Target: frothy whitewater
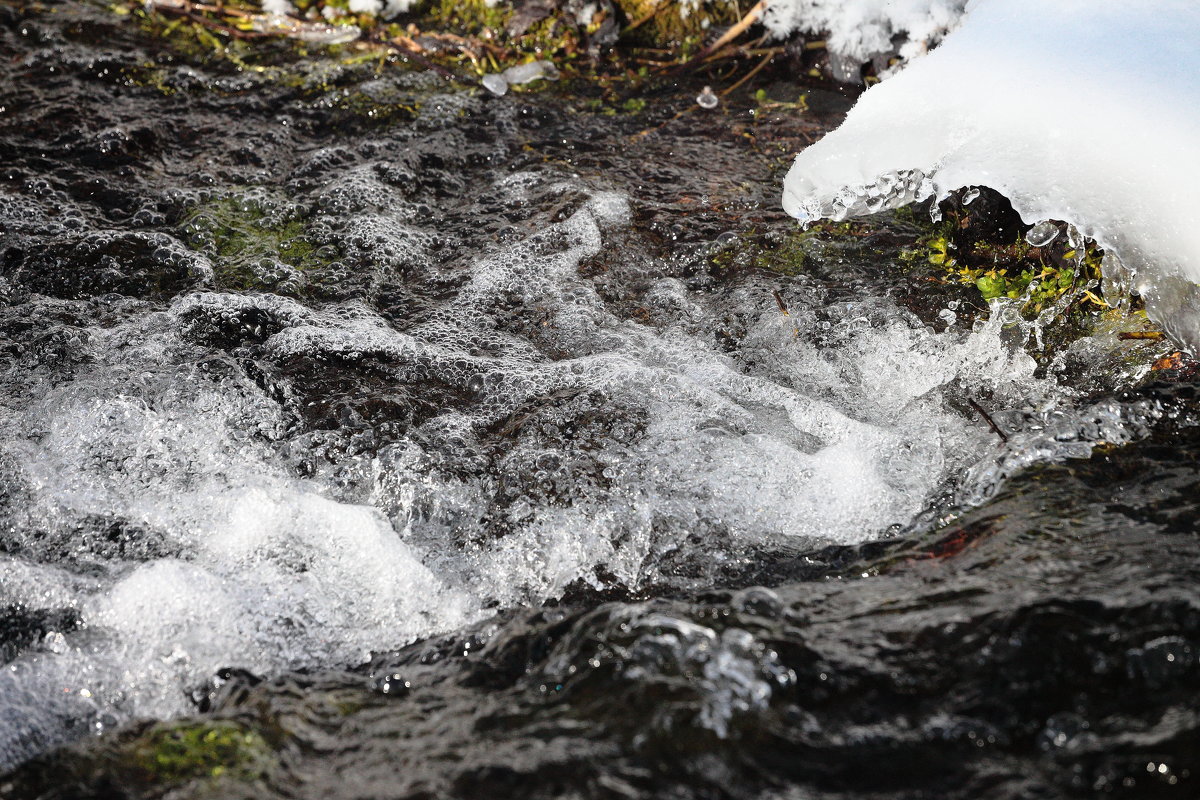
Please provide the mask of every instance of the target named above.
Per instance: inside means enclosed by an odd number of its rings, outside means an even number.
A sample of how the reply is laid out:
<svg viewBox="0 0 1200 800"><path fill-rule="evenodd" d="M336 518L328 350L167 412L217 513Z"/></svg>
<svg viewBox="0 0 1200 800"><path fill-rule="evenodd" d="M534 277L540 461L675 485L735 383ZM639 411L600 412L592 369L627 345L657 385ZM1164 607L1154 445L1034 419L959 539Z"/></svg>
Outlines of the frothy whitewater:
<svg viewBox="0 0 1200 800"><path fill-rule="evenodd" d="M618 317L580 268L628 230L633 199L551 172L504 175L483 191L520 215L508 240L452 257L466 274L443 274L448 289L403 331L360 300L312 307L278 295L198 291L158 309L110 294L84 301L31 301L16 314L102 319L74 329L63 344L70 374L7 363L1 465L9 492L2 510L7 552L0 564L0 603L68 615L73 624L6 666L1 753L7 765L64 736L64 727L106 727L126 718L182 714L190 690L223 666L265 673L359 662L422 636L457 628L495 608L556 598L573 582L646 586L687 560L746 560L756 552L858 542L909 526L918 516L952 507L956 497L986 498L1014 454L963 407L963 397L985 397L1014 434L1024 461L1087 452L1094 440L1128 437L1119 414L1089 433L1041 430L1072 398L1071 391L1035 375L1035 362L1003 330L1001 313L969 330L934 331L883 296L832 297L817 281L797 280L785 289L789 316L781 315L768 280L750 281L716 297L690 291L676 278L654 279L644 294L650 324ZM398 258L420 260L439 228L370 176L385 167L378 163L327 177L312 195L340 199L324 222L346 235L377 229ZM373 405L407 408L411 428L385 442L352 401L335 410L341 429L298 432L280 392L299 392L328 365L356 365L380 387ZM578 208L556 223L535 211L534 196L575 198ZM285 389L250 377L298 366ZM238 346L222 352L211 342L232 332Z"/></svg>
<svg viewBox="0 0 1200 800"><path fill-rule="evenodd" d="M1063 688L1096 663L1095 682L1131 681L1156 702L1111 714L1164 714L1155 748L1182 752L1192 734L1171 703L1196 625L1189 561L1159 547L1160 528L1188 527L1190 500L1160 511L1171 490L1191 498L1188 451L1128 471L1169 477L1140 495L1088 459L1096 446L1145 441L1190 416L1187 394L1120 394L1146 376L1156 342L1123 342L1105 327L1048 355L1039 349L1043 323L1022 319L1017 302L923 296L897 251L920 232L895 218L871 235L804 239L804 269L731 264L756 235L788 242L796 226L777 209L782 159L837 124L848 102L813 89L810 110L771 114L757 99L689 112L700 85L654 99L644 114L593 115L556 96L447 86L437 75L304 58L293 80L185 58L104 10L67 3L58 12L0 7L0 43L21 55L0 65L0 193L0 773L73 791L52 759L122 741L138 720L225 713L271 738L278 796L349 796L348 775L362 796L481 796L518 766L548 797L591 796L595 785L663 790L669 777L699 797L736 796L750 780L852 788L886 774L891 788L932 785L921 764L959 765L966 786L985 741L1018 783L1059 738L1126 750L1125 723L1108 725L1109 704L1140 695L1123 688L1085 702ZM1069 459L1099 472L1084 490L1047 466L1048 501L1035 467ZM213 690L212 676L228 668L239 692ZM81 760L79 782L103 774ZM572 796L557 780L588 782ZM1103 489L1124 505L1090 500Z"/></svg>

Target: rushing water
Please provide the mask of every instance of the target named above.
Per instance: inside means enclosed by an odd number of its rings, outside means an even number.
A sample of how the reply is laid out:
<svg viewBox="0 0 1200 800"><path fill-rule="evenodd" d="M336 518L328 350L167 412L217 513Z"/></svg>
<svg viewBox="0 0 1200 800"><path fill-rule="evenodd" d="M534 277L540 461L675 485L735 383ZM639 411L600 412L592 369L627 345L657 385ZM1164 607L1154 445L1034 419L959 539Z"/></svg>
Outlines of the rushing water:
<svg viewBox="0 0 1200 800"><path fill-rule="evenodd" d="M895 255L914 229L888 217L865 240L809 239L799 275L739 263L748 236L780 239L793 229L776 205L785 157L837 122L846 100L813 91L813 111L760 117L689 110L694 87L653 97L649 114L602 116L548 95L492 95L388 64L293 63L286 79L183 56L102 9L67 4L21 10L0 5L0 301L0 769L0 796L158 795L181 782L185 796L900 797L1191 796L1199 752L1195 398L1189 386L1139 388L1152 345L1089 338L1040 365L1023 347L1036 333L1004 306L985 316L955 293L907 281ZM258 743L225 777L150 773L123 748L152 720L201 714L236 723ZM992 433L972 403L988 408L1007 441Z"/></svg>

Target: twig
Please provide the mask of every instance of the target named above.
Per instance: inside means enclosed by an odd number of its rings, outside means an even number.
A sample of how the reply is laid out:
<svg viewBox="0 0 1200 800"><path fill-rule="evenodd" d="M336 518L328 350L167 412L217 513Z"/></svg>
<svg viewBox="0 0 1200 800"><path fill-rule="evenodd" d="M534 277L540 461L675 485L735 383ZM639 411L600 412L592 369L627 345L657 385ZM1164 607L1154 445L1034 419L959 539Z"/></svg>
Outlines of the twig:
<svg viewBox="0 0 1200 800"><path fill-rule="evenodd" d="M798 326L792 318L785 301L781 294L777 289L772 291L773 296L781 313L791 321L795 339L800 337Z"/></svg>
<svg viewBox="0 0 1200 800"><path fill-rule="evenodd" d="M452 72L436 64L424 56L416 48L420 46L413 42L411 46L399 38L383 40L380 43L390 46L416 61L422 65L449 80L458 80L457 76Z"/></svg>
<svg viewBox="0 0 1200 800"><path fill-rule="evenodd" d="M771 53L765 57L762 61L744 76L731 86L720 93L722 97L727 96L750 80L770 63L775 57L776 53Z"/></svg>
<svg viewBox="0 0 1200 800"><path fill-rule="evenodd" d="M719 50L735 39L757 21L766 6L766 0L759 0L738 23L732 26L714 42L701 50L685 63L675 68L671 73L679 74L706 60L713 53Z"/></svg>
<svg viewBox="0 0 1200 800"><path fill-rule="evenodd" d="M766 6L766 0L759 0L739 22L729 28L725 33L709 46L701 50L692 60L698 60L719 49L735 39L757 21Z"/></svg>
<svg viewBox="0 0 1200 800"><path fill-rule="evenodd" d="M975 401L971 398L967 397L967 402L986 422L993 432L997 434L1005 444L1009 441L1008 437L999 427L988 413Z"/></svg>
<svg viewBox="0 0 1200 800"><path fill-rule="evenodd" d="M210 29L215 30L237 39L257 39L270 37L268 33L249 31L244 31L219 23L193 11L194 6L189 3L178 5L160 4L156 3L151 7L153 12L175 14L194 23Z"/></svg>
<svg viewBox="0 0 1200 800"><path fill-rule="evenodd" d="M636 29L657 16L660 13L668 6L662 0L659 0L652 9L641 17L633 22L621 31L621 35Z"/></svg>

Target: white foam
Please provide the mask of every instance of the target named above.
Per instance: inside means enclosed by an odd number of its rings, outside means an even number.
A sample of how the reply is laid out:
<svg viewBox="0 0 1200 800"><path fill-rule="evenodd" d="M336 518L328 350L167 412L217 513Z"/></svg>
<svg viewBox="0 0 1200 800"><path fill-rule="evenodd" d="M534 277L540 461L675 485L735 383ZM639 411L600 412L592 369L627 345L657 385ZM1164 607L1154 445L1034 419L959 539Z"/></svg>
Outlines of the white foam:
<svg viewBox="0 0 1200 800"><path fill-rule="evenodd" d="M310 307L276 296L203 292L177 299L166 312L134 306L120 323L88 329L78 367L67 377L0 364L9 407L1 410L0 475L15 500L0 509L9 553L0 558L0 601L77 613L83 628L53 633L3 670L0 764L9 764L73 735L139 716L167 717L189 710L188 691L223 666L270 673L296 668L354 664L423 635L455 628L489 608L554 598L574 581L642 586L671 578L670 559L735 560L754 550L860 541L909 522L949 492L970 468L994 485L999 447L985 425L953 407L962 394L987 396L994 407L1031 415L1062 408L1073 396L1052 380L1035 378L1033 361L1007 342L1000 315L972 331L934 332L886 298L837 299L818 281L791 279L792 317L781 317L770 292L781 283L749 279L722 294L694 293L650 264L654 282L643 300L656 319L652 326L616 313L580 269L625 233L632 215L628 198L554 176L524 174L477 190L532 208L524 233L457 259L454 289L422 311L422 322L400 331L368 304L356 301ZM243 368L251 356L264 371L306 358L335 370L363 363L401 392L441 391L400 435L358 446L359 428L297 430L289 410ZM262 345L210 348L209 329L241 331ZM537 198L575 202L576 211L557 223L539 216ZM368 180L333 175L341 198L375 196ZM762 687L747 677L746 689L719 700L720 709L754 705ZM1036 458L1056 458L1057 445L1030 435ZM714 710L713 729L724 730L730 714ZM290 390L301 393L309 376L293 375ZM738 327L734 349L718 331Z"/></svg>
<svg viewBox="0 0 1200 800"><path fill-rule="evenodd" d="M841 127L799 155L784 184L784 208L802 220L866 213L969 186L988 186L1004 194L1028 223L1051 219L1068 221L1109 251L1104 270L1111 279L1131 284L1146 297L1149 309L1175 336L1194 347L1200 344L1200 312L1196 311L1195 281L1200 280L1200 226L1196 226L1200 155L1195 146L1200 126L1200 7L1189 0L1129 3L1118 0L1061 0L1050 5L1026 0L982 0L973 5L965 22L937 50L864 94Z"/></svg>
<svg viewBox="0 0 1200 800"><path fill-rule="evenodd" d="M196 353L175 338L171 314L142 318L137 328L97 333L91 372L47 395L15 421L25 430L40 430L37 440L9 439L2 446L20 463L21 504L8 519L9 535L29 550L3 559L3 600L34 609L75 609L83 627L25 655L4 672L6 705L41 709L0 726L0 763L8 764L60 739L71 723L99 725L133 716L170 717L189 708L186 691L226 665L267 673L304 666L360 663L375 649L399 646L420 635L462 624L479 605L429 572L377 509L329 500L322 486L290 478L274 459L267 441L279 434L279 414L254 386L214 382L173 363L195 363ZM122 555L106 551L107 532L89 529L90 520L116 520L142 550ZM76 559L101 571L85 581L56 566L37 565L21 557ZM63 553L38 553L45 541L63 541ZM181 301L176 312L202 302L194 296ZM275 304L292 310L290 301L272 299ZM43 728L32 739L30 724Z"/></svg>

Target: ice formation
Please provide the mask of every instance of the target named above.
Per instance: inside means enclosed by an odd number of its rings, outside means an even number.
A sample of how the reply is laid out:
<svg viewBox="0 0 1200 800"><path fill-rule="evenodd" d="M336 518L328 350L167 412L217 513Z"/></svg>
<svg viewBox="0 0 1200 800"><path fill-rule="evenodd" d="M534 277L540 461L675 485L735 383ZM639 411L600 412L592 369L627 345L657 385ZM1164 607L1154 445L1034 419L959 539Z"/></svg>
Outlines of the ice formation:
<svg viewBox="0 0 1200 800"><path fill-rule="evenodd" d="M826 36L827 48L833 58L835 69L841 68L840 79L857 82L857 65L895 50L895 37L903 37L897 54L905 60L922 54L957 24L968 0L768 0L761 22L774 36L782 38L797 32Z"/></svg>
<svg viewBox="0 0 1200 800"><path fill-rule="evenodd" d="M1128 3L1120 0L1060 0L1049 5L1031 0L981 0L970 7L965 23L936 50L864 94L841 127L798 156L784 184L784 208L802 220L843 217L875 211L968 186L988 186L1003 193L1027 222L1065 220L1106 249L1105 272L1110 281L1129 282L1146 299L1149 312L1192 349L1200 346L1200 304L1195 284L1200 278L1200 192L1200 48L1200 6L1190 0Z"/></svg>
<svg viewBox="0 0 1200 800"><path fill-rule="evenodd" d="M499 73L489 74L483 77L482 85L495 95L502 96L507 93L509 86L514 85L521 85L540 80L558 80L560 75L558 70L552 62L541 60L510 67Z"/></svg>

